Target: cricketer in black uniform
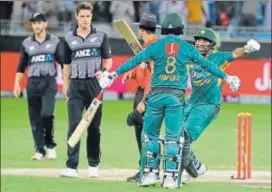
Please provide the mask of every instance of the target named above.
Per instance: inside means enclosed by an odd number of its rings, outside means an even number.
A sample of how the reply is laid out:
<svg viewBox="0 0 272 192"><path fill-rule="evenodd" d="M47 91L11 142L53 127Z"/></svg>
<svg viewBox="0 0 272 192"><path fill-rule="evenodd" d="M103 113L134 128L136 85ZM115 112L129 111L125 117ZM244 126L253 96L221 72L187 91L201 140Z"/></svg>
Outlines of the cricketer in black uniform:
<svg viewBox="0 0 272 192"><path fill-rule="evenodd" d="M47 34L45 30L47 25L46 19L44 15L40 13L36 13L32 15L31 21L34 34L26 38L22 43L21 52L21 56L15 79L14 91L14 95L18 98L21 92L20 83L26 69L27 67L28 69L27 98L30 123L32 128L36 152L32 158L32 160L42 160L46 154L44 147L46 146L48 150L47 157L50 159L56 159L56 154L55 150L56 144L53 139L54 135L54 120L55 98L57 91L56 78L56 61L61 63L61 46L60 39L53 35Z"/></svg>
<svg viewBox="0 0 272 192"><path fill-rule="evenodd" d="M64 83L64 95L66 95L68 100L67 102L69 123L69 128L67 138L68 139L72 134L82 118L83 111L88 108L94 98L98 95L101 90L98 81L97 74L101 74L103 70L109 69L112 65L111 52L107 34L94 28L91 24L92 11L93 9L89 3L83 2L77 6L77 15L78 25L75 30L69 32L65 37L64 50L64 65L63 69ZM89 177L98 177L98 168L100 161L100 127L102 115L102 104L98 109L88 129L87 144L87 155L89 167ZM68 149L67 153L68 159L65 164L67 168L61 171L60 176L69 177L78 177L77 169L79 162L79 157L80 143L73 148L67 145Z"/></svg>

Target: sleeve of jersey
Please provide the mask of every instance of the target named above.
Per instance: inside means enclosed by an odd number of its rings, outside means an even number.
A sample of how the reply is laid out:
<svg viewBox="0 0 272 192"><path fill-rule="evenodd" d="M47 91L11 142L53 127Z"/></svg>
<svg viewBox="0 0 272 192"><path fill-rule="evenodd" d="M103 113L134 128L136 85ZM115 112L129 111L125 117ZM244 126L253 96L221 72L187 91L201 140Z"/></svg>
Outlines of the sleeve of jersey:
<svg viewBox="0 0 272 192"><path fill-rule="evenodd" d="M63 47L64 52L63 61L62 60L63 64L69 64L67 65L71 64L72 58L72 51L69 46L66 40L64 40Z"/></svg>
<svg viewBox="0 0 272 192"><path fill-rule="evenodd" d="M233 52L225 52L223 55L224 60L230 62L234 59L233 56Z"/></svg>
<svg viewBox="0 0 272 192"><path fill-rule="evenodd" d="M151 45L149 46L144 50L132 58L128 61L123 64L118 68L116 70L117 75L120 75L125 72L128 71L136 66L142 64L140 63L144 61L152 58L152 47Z"/></svg>
<svg viewBox="0 0 272 192"><path fill-rule="evenodd" d="M25 50L25 48L22 44L21 50L20 59L17 69L17 72L20 73L24 73L26 68L27 68L28 62L28 55Z"/></svg>
<svg viewBox="0 0 272 192"><path fill-rule="evenodd" d="M223 65L227 62L228 63L232 61L233 60L234 60L233 56L233 52L217 52L216 55L216 57L218 61L218 66L222 66Z"/></svg>
<svg viewBox="0 0 272 192"><path fill-rule="evenodd" d="M219 69L219 67L214 63L208 60L200 54L199 53L196 49L192 47L191 52L191 56L194 62L200 65L201 67L209 72L215 76L221 78L221 79L225 79L226 75L226 73Z"/></svg>
<svg viewBox="0 0 272 192"><path fill-rule="evenodd" d="M102 54L102 58L107 59L111 58L112 56L110 45L109 40L107 34L105 34L104 37L103 42L101 48Z"/></svg>
<svg viewBox="0 0 272 192"><path fill-rule="evenodd" d="M61 66L62 68L63 66L63 59L62 54L63 56L62 52L63 54L63 41L60 40L57 45L55 55L56 60Z"/></svg>

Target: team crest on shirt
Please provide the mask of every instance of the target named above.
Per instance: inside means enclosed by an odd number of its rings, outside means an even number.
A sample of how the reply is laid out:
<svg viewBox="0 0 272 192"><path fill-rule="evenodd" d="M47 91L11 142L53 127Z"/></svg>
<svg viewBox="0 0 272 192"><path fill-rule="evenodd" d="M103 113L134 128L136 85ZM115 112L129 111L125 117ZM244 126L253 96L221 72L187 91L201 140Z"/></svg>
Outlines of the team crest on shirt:
<svg viewBox="0 0 272 192"><path fill-rule="evenodd" d="M30 46L29 49L29 51L32 51L36 48L34 46Z"/></svg>
<svg viewBox="0 0 272 192"><path fill-rule="evenodd" d="M71 42L71 45L74 46L78 44L76 40L75 40Z"/></svg>
<svg viewBox="0 0 272 192"><path fill-rule="evenodd" d="M47 44L45 47L45 49L48 49L52 47L54 45L52 44Z"/></svg>
<svg viewBox="0 0 272 192"><path fill-rule="evenodd" d="M91 37L90 42L93 43L99 38L95 37L93 38L92 39Z"/></svg>

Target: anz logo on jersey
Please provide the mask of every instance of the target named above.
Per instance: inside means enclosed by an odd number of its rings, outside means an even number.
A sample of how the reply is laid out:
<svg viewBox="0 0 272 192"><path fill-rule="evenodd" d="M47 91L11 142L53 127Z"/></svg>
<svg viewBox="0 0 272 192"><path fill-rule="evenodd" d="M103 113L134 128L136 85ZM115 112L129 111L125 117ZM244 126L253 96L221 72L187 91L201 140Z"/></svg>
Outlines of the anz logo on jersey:
<svg viewBox="0 0 272 192"><path fill-rule="evenodd" d="M95 57L99 57L101 56L100 51L96 48L81 48L83 49L75 50L73 53L74 58L77 59L88 58Z"/></svg>
<svg viewBox="0 0 272 192"><path fill-rule="evenodd" d="M53 55L51 54L39 54L37 55L33 55L30 59L30 64L41 63L52 63L53 61Z"/></svg>

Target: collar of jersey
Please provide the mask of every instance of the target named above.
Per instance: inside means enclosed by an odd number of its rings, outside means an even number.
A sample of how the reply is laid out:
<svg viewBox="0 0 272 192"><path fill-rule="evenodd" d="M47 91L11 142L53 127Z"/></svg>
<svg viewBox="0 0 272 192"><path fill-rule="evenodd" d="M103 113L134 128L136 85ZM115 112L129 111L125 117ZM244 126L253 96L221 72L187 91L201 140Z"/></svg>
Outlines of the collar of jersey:
<svg viewBox="0 0 272 192"><path fill-rule="evenodd" d="M88 33L87 37L91 34L96 32L96 30L91 24L91 29L89 35ZM73 31L73 35L75 36L78 36L77 31L78 26L77 25Z"/></svg>
<svg viewBox="0 0 272 192"><path fill-rule="evenodd" d="M50 34L47 33L45 39L45 41L50 40ZM35 41L37 41L35 37L35 34L32 35L32 40Z"/></svg>

